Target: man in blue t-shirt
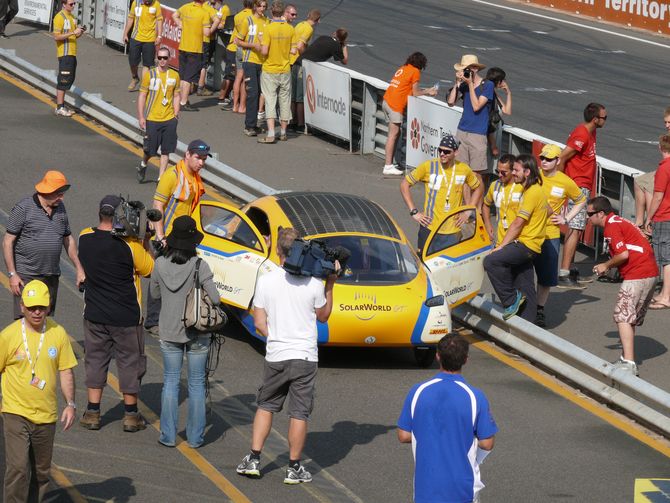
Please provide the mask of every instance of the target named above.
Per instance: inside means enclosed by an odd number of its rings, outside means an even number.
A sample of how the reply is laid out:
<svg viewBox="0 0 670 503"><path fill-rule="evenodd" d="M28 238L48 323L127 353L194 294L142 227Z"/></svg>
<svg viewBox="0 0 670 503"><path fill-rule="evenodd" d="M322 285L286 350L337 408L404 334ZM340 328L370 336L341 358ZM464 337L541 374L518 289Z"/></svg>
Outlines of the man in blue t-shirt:
<svg viewBox="0 0 670 503"><path fill-rule="evenodd" d="M467 361L469 347L467 341L456 333L444 335L438 344L436 358L440 365L440 372L428 381L415 385L408 394L398 421L398 437L400 442L413 444L415 462L414 485L414 502L419 503L470 503L477 500L478 493L485 486L481 483L479 466L494 446L494 436L498 429L489 408L489 404L483 392L470 386L461 375L461 368Z"/></svg>
<svg viewBox="0 0 670 503"><path fill-rule="evenodd" d="M456 72L456 83L447 96L447 102L448 106L454 106L461 95L463 99L463 113L457 128L457 137L461 143L457 160L468 164L482 182L482 175L487 169L487 136L489 124L489 116L494 97L494 83L479 76L478 72L486 67L478 62L477 55L463 55L460 63L453 65Z"/></svg>

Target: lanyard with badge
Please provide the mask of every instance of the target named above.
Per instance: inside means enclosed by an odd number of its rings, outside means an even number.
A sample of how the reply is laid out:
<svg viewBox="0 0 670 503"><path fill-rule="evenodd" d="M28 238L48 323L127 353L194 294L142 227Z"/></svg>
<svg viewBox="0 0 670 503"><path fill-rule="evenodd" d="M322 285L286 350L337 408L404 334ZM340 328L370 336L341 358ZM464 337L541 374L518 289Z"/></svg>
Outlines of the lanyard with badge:
<svg viewBox="0 0 670 503"><path fill-rule="evenodd" d="M157 71L156 76L159 82L160 87L163 94L163 98L161 102L162 106L167 106L169 102L167 95L168 84L169 70L165 72L165 85L163 85L163 81L160 76L161 72Z"/></svg>
<svg viewBox="0 0 670 503"><path fill-rule="evenodd" d="M508 229L507 212L514 191L515 185L514 181L507 196L506 201L504 195L505 191L503 186L503 197L501 198L500 213L502 220L502 225L504 230ZM503 207L503 202L505 203Z"/></svg>
<svg viewBox="0 0 670 503"><path fill-rule="evenodd" d="M47 382L35 375L35 367L41 351L45 336L46 321L44 322L35 359L33 362L27 340L25 324L25 319L21 319L22 334L24 347L31 370L31 376L30 385L42 390L43 390Z"/></svg>
<svg viewBox="0 0 670 503"><path fill-rule="evenodd" d="M452 173L451 179L448 188L447 186L447 191L445 200L444 211L449 212L451 208L449 199L452 188L454 184L456 173L456 167L455 165L451 167ZM446 180L446 172L440 163L440 169L445 180Z"/></svg>

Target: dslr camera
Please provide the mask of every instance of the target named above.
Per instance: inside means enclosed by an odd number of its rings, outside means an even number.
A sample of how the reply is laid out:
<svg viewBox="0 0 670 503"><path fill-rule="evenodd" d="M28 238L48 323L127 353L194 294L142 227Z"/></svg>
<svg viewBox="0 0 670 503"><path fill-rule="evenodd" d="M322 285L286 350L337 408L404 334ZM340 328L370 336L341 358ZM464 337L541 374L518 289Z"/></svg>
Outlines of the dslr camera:
<svg viewBox="0 0 670 503"><path fill-rule="evenodd" d="M327 247L322 241L316 240L309 241L296 238L282 267L291 274L301 276L313 276L319 278L326 278L327 276L335 273L335 260L339 261L341 268L340 275L345 268L346 262L352 253L341 245L334 248Z"/></svg>
<svg viewBox="0 0 670 503"><path fill-rule="evenodd" d="M463 71L463 76L466 78L470 78L471 74L471 70L469 68L465 68Z"/></svg>
<svg viewBox="0 0 670 503"><path fill-rule="evenodd" d="M140 201L130 201L120 196L122 201L117 207L113 219L113 228L111 232L114 236L121 237L134 238L143 241L147 233L151 236L152 231L148 223L162 220L162 214L159 210L153 209L146 209L145 205Z"/></svg>

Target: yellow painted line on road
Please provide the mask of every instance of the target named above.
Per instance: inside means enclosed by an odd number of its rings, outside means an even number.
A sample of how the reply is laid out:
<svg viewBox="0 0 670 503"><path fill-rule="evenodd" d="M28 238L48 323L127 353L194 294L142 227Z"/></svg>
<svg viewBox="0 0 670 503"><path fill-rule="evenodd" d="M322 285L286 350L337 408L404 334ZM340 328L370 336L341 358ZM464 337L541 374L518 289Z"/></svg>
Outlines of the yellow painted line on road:
<svg viewBox="0 0 670 503"><path fill-rule="evenodd" d="M192 448L184 441L178 441L177 450L185 457L206 477L229 498L234 503L251 503L251 501L238 489L205 458L196 450ZM141 409L142 414L156 431L160 432L160 419L145 403L138 399L138 405ZM120 397L124 396L120 390L118 379L112 374L108 372L108 384ZM0 282L5 288L9 289L9 278L4 274L0 272ZM60 486L60 481L69 483L67 478L62 472L58 472L55 479ZM83 349L79 343L74 338L70 337L72 344L77 347L79 351L83 353ZM74 492L77 489L71 484L62 487L69 493L69 486ZM75 503L79 503L86 500L77 492L82 499L76 500Z"/></svg>
<svg viewBox="0 0 670 503"><path fill-rule="evenodd" d="M142 149L130 141L115 135L103 127L96 124L85 116L76 114L70 118L115 143L128 151L141 158L143 157L143 153ZM53 109L54 105L53 99L41 91L33 88L24 82L3 71L0 71L0 78L17 87L44 103ZM213 187L206 185L206 194L216 200L224 203L235 204L234 202L218 193ZM158 161L154 158L150 161L155 167L159 167Z"/></svg>
<svg viewBox="0 0 670 503"><path fill-rule="evenodd" d="M670 458L670 443L657 439L650 435L640 426L623 420L606 407L581 396L576 395L575 391L555 381L551 378L524 361L518 361L507 355L479 337L469 332L460 332L473 346L530 378L556 394L566 399L655 450Z"/></svg>
<svg viewBox="0 0 670 503"><path fill-rule="evenodd" d="M76 488L62 471L56 464L52 463L52 466L50 472L51 477L57 485L66 491L73 503L87 503L88 501Z"/></svg>

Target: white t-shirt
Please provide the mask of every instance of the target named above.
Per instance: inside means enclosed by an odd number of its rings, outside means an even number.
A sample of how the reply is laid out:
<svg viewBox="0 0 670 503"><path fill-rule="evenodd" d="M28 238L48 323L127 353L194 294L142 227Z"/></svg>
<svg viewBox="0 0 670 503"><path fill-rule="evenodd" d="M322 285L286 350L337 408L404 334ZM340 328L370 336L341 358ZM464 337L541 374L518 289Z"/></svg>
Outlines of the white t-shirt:
<svg viewBox="0 0 670 503"><path fill-rule="evenodd" d="M260 277L257 281L253 304L255 308L262 308L267 312L268 335L266 347L266 360L272 362L299 359L318 362L316 314L315 310L324 306L326 302L323 282L317 278L292 275L283 269L279 268Z"/></svg>

